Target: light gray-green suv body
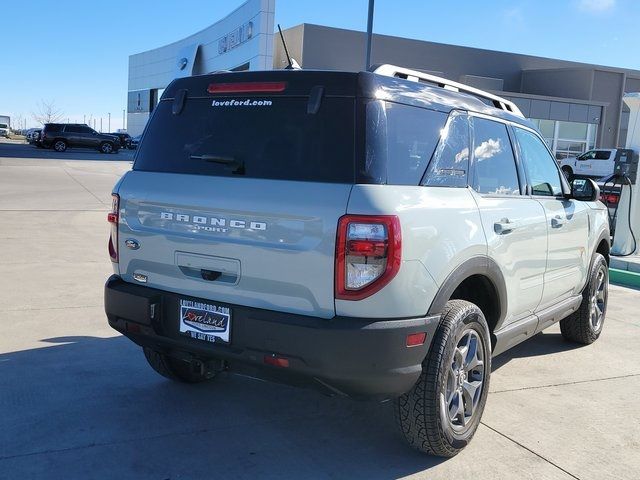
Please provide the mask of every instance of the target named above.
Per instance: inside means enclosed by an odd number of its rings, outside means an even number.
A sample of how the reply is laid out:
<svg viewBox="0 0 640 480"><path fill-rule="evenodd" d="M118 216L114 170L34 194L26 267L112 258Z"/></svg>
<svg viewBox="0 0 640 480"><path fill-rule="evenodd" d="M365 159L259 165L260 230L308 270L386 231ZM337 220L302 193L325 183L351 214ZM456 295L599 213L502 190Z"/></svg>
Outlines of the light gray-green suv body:
<svg viewBox="0 0 640 480"><path fill-rule="evenodd" d="M512 103L490 94L424 74L386 65L372 72L281 71L226 73L177 79L166 89L144 133L133 167L114 188L109 249L115 273L105 285L105 307L110 325L141 346L152 368L168 378L199 383L224 372L237 372L296 385L312 386L330 394L394 401L397 423L407 442L424 453L453 456L470 441L480 421L488 391L492 357L559 321L563 335L574 342L591 343L601 334L607 303L609 240L607 213L593 181L580 180L569 186L539 134Z"/></svg>

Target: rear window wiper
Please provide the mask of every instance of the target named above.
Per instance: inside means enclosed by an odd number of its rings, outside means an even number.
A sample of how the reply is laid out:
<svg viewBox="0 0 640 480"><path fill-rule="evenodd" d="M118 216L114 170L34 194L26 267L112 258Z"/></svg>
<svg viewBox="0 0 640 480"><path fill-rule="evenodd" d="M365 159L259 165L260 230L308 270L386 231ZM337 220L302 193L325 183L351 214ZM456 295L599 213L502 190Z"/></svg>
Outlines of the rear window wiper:
<svg viewBox="0 0 640 480"><path fill-rule="evenodd" d="M234 168L235 169L231 173L236 174L244 175L245 172L244 167L244 163L239 161L233 157L227 156L218 155L210 154L205 154L201 155L191 155L189 159L202 160L207 162L219 164Z"/></svg>

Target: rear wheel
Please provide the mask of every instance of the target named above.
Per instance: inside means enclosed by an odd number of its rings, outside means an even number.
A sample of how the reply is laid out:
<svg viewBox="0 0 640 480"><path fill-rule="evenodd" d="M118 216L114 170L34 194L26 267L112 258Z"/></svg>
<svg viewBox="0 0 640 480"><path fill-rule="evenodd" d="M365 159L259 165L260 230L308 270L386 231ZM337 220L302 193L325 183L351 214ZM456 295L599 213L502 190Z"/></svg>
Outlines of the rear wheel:
<svg viewBox="0 0 640 480"><path fill-rule="evenodd" d="M113 152L114 149L113 144L112 144L109 142L105 142L100 145L100 151L105 154L109 154Z"/></svg>
<svg viewBox="0 0 640 480"><path fill-rule="evenodd" d="M67 143L63 140L56 140L53 145L54 150L58 152L62 152L66 151L67 147Z"/></svg>
<svg viewBox="0 0 640 480"><path fill-rule="evenodd" d="M606 313L608 297L608 265L604 257L600 254L596 254L591 268L588 282L582 294L582 302L578 310L560 322L561 333L566 340L584 344L591 344L599 337L602 331Z"/></svg>
<svg viewBox="0 0 640 480"><path fill-rule="evenodd" d="M406 441L413 447L425 453L446 457L453 457L470 442L479 424L484 408L488 392L491 367L491 350L489 330L482 311L474 304L461 300L452 300L447 303L439 326L427 357L424 361L422 373L414 387L393 402L397 424Z"/></svg>
<svg viewBox="0 0 640 480"><path fill-rule="evenodd" d="M194 371L192 367L191 363L170 356L152 349L147 348L143 348L144 354L150 366L159 374L169 379L186 383L200 383L214 378L216 374L210 371Z"/></svg>

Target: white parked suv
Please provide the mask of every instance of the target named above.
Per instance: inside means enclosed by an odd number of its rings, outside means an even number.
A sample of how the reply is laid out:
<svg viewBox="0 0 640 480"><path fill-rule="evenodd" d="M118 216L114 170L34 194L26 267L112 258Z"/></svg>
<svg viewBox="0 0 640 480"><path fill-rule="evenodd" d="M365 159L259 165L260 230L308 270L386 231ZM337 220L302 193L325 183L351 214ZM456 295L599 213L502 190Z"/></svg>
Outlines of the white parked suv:
<svg viewBox="0 0 640 480"><path fill-rule="evenodd" d="M207 381L222 373L237 373L318 389L328 394L392 401L400 432L412 447L431 454L453 456L469 443L479 424L489 390L492 358L559 321L564 338L585 344L595 341L602 331L607 305L609 238L607 213L593 180L576 180L570 187L540 135L511 102L491 94L422 73L385 65L372 72L280 71L222 73L176 79L166 89L145 130L132 168L114 187L109 252L115 271L105 285L105 307L109 324L141 347L151 367L166 378L191 383Z"/></svg>
<svg viewBox="0 0 640 480"><path fill-rule="evenodd" d="M594 149L586 152L576 157L570 157L560 160L559 164L564 174L570 179L575 175L599 178L614 174L614 162L616 155L617 149Z"/></svg>

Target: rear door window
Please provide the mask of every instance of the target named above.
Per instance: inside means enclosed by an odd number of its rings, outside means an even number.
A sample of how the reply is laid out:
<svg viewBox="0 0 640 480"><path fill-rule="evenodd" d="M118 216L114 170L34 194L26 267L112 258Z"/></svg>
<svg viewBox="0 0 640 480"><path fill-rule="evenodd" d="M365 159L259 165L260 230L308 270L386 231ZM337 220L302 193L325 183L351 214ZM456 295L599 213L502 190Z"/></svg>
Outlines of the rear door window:
<svg viewBox="0 0 640 480"><path fill-rule="evenodd" d="M308 97L279 97L252 98L187 98L177 115L172 112L173 99L163 100L158 104L148 125L134 164L134 170L191 174L342 183L354 182L354 132L355 99L346 97L324 97L317 113L308 113Z"/></svg>
<svg viewBox="0 0 640 480"><path fill-rule="evenodd" d="M497 195L520 195L520 188L513 151L506 125L502 123L482 118L472 117L474 143L473 141L473 179L472 186L478 193Z"/></svg>

